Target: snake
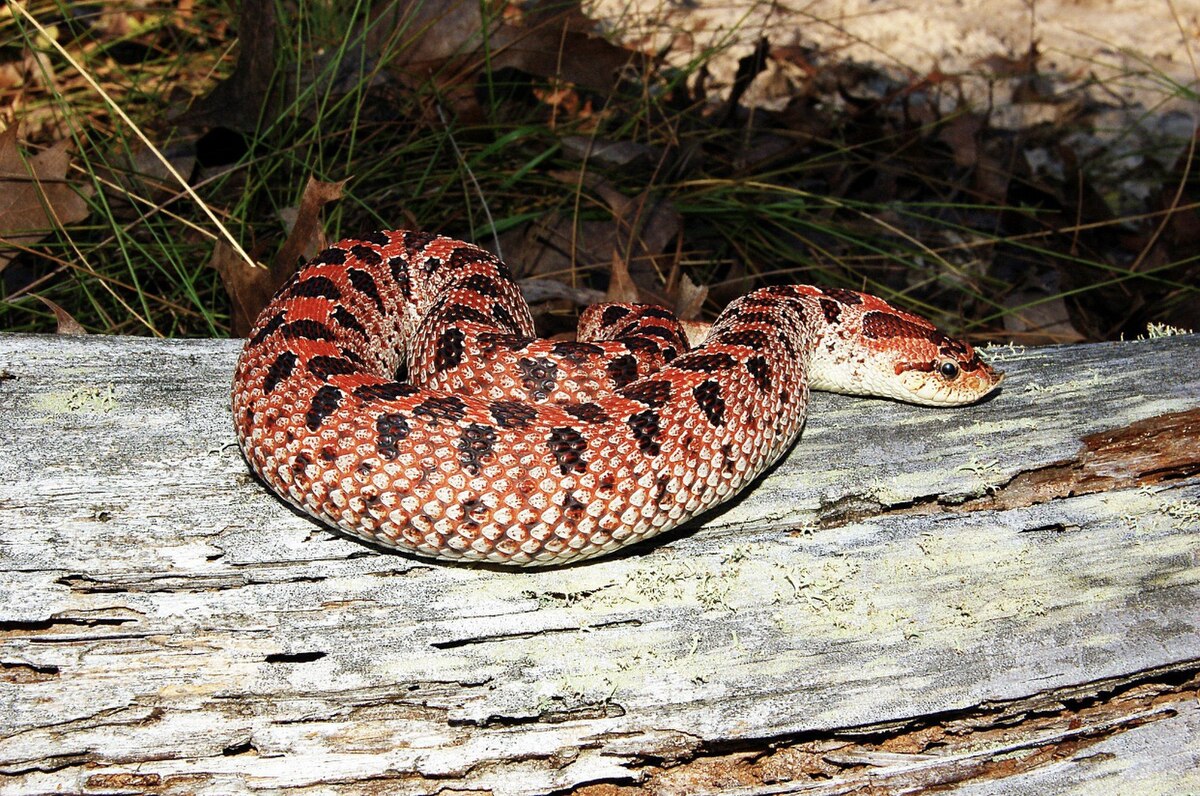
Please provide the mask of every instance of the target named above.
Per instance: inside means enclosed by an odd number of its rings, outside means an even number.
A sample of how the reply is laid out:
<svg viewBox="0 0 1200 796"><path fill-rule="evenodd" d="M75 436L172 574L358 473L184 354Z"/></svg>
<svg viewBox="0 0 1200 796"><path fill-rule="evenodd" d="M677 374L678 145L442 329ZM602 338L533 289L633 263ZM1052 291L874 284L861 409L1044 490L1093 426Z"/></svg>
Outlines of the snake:
<svg viewBox="0 0 1200 796"><path fill-rule="evenodd" d="M426 232L396 229L339 241L295 271L262 310L237 358L230 405L239 446L253 473L285 502L353 537L424 558L518 566L556 565L607 554L681 525L737 495L783 455L800 437L812 389L878 396L925 406L964 406L990 395L1004 378L969 344L873 295L835 287L776 285L759 288L732 301L710 325L688 325L662 306L611 302L583 310L575 340L537 338L531 313L508 265L479 246Z"/></svg>

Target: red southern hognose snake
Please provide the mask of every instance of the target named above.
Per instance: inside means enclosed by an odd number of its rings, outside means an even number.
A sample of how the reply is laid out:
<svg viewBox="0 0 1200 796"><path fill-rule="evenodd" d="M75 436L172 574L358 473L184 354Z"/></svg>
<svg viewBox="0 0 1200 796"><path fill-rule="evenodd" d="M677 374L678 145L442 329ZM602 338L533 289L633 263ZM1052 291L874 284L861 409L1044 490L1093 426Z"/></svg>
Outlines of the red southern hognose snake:
<svg viewBox="0 0 1200 796"><path fill-rule="evenodd" d="M926 405L966 405L992 392L1002 379L967 343L946 336L927 321L860 292L798 285L762 288L729 304L697 347L690 348L680 322L660 306L607 304L585 310L575 343L535 338L529 311L505 263L473 245L425 233L392 231L340 242L315 258L286 283L262 312L238 360L231 404L239 443L253 470L281 497L315 517L354 536L427 557L521 565L555 564L606 553L670 529L737 494L787 450L803 427L810 388L883 396ZM407 380L393 380L402 366Z"/></svg>

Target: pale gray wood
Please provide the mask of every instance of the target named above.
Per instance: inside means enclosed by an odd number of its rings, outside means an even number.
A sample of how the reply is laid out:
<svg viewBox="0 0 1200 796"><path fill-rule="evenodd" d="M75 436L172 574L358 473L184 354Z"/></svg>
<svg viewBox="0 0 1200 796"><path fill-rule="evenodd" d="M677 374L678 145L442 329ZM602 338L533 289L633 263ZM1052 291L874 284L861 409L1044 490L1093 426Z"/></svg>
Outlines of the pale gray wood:
<svg viewBox="0 0 1200 796"><path fill-rule="evenodd" d="M695 528L598 562L555 570L517 572L439 565L383 552L335 535L285 507L251 478L233 442L227 396L236 342L8 336L0 344L0 793L79 792L247 793L299 789L427 793L450 787L529 795L596 782L641 783L655 792L718 755L836 737L849 727L883 732L1012 702L1026 712L1049 709L1070 694L1095 696L1120 684L1192 676L1200 667L1200 480L1192 476L998 510L954 511L953 505L1002 490L1013 477L1080 456L1085 435L1200 406L1200 339L1193 337L1006 353L1007 383L995 400L964 409L932 410L839 396L815 395L807 430L789 457L741 500ZM1168 737L1195 717L1160 710L1146 726ZM1155 746L1132 746L1127 770L1153 771ZM768 783L746 792L802 792L795 783ZM862 774L849 773L818 792L845 790ZM1096 730L1117 739L1124 724ZM912 503L937 513L903 514Z"/></svg>

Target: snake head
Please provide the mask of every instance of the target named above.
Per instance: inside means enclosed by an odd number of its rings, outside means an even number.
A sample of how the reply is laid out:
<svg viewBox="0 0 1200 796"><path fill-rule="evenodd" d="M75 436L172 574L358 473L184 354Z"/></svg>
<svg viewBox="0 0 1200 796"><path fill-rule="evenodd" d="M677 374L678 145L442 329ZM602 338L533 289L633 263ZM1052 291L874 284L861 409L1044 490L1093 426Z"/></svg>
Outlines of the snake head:
<svg viewBox="0 0 1200 796"><path fill-rule="evenodd" d="M863 364L862 380L869 387L863 391L906 402L930 406L958 406L976 402L993 392L1002 382L1004 375L982 360L976 350L967 342L947 335L927 320L886 305L881 304L865 312L861 319L861 332L870 353Z"/></svg>
<svg viewBox="0 0 1200 796"><path fill-rule="evenodd" d="M899 389L892 397L911 403L932 406L953 406L969 404L980 400L994 391L1004 379L1004 374L982 360L970 345L962 341L946 338L950 342L957 344L962 350L950 353L940 350L937 357L916 362L899 361L894 365Z"/></svg>

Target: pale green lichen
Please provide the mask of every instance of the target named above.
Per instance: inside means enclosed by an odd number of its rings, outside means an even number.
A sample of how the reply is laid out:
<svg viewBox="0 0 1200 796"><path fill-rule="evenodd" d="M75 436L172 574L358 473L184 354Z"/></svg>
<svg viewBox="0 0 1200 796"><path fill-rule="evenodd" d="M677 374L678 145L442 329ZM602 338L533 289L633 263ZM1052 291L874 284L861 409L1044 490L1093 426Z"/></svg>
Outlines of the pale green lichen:
<svg viewBox="0 0 1200 796"><path fill-rule="evenodd" d="M86 387L78 387L68 392L50 392L38 395L33 402L37 408L51 415L73 413L108 414L118 407L114 384L110 382L104 386Z"/></svg>
<svg viewBox="0 0 1200 796"><path fill-rule="evenodd" d="M1164 323L1157 323L1151 322L1147 324L1147 330L1145 339L1155 339L1174 336L1185 335L1194 333L1193 330L1177 327Z"/></svg>
<svg viewBox="0 0 1200 796"><path fill-rule="evenodd" d="M1200 526L1200 502L1192 500L1181 499L1170 502L1163 506L1162 511L1169 517L1177 522L1179 528L1188 528Z"/></svg>
<svg viewBox="0 0 1200 796"><path fill-rule="evenodd" d="M1026 351L1026 347L1011 342L1007 344L989 344L977 349L985 360L991 363L998 363L1002 362L1023 356Z"/></svg>

